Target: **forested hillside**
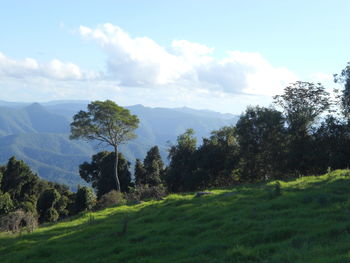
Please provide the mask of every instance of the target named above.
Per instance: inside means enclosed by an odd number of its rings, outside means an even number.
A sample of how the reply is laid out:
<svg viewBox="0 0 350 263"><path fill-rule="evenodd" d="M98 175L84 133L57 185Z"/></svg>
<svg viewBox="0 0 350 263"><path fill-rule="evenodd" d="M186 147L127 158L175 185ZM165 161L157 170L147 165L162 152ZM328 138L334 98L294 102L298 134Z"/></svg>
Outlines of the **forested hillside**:
<svg viewBox="0 0 350 263"><path fill-rule="evenodd" d="M12 156L25 161L44 178L49 180L67 184L74 188L83 182L78 174L79 164L90 159L93 154L102 150L94 145L81 141L75 141L69 140L69 125L75 113L86 108L87 102L83 101L62 101L39 104L12 103L0 101L0 164L4 164ZM170 109L162 108L150 108L139 105L126 107L141 120L140 126L136 132L138 136L136 140L130 142L122 147L122 151L129 161L133 161L137 158L143 159L148 149L154 145L158 145L162 156L165 162L167 158L168 141L175 142L177 136L189 128L194 128L196 132L196 137L200 139L209 135L211 131L226 125L234 124L238 117L230 114L221 114L216 112L195 110L187 108Z"/></svg>

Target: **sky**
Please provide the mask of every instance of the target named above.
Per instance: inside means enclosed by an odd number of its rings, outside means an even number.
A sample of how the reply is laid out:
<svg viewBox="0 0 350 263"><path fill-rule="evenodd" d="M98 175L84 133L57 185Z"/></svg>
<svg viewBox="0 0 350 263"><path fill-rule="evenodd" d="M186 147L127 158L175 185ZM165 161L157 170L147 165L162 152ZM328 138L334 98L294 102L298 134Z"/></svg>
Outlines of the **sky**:
<svg viewBox="0 0 350 263"><path fill-rule="evenodd" d="M110 99L123 106L137 104L154 107L187 107L239 114L249 105L269 106L273 95L281 94L287 85L298 80L320 82L330 91L334 86L333 75L340 72L350 60L349 56L350 36L348 32L350 4L349 0L283 0L259 0L235 1L211 0L143 1L139 0L61 1L0 1L0 100L12 101L41 102L56 100L101 100Z"/></svg>

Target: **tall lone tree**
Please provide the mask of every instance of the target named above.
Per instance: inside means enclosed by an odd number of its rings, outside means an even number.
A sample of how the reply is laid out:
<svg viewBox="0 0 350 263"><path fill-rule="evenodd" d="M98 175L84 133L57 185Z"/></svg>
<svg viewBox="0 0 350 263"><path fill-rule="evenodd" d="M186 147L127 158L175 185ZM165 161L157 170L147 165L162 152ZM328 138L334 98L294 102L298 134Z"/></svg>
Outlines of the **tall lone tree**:
<svg viewBox="0 0 350 263"><path fill-rule="evenodd" d="M118 176L118 146L136 137L134 130L138 127L139 121L136 115L132 115L129 110L119 106L111 100L107 100L105 101L94 101L87 105L88 111L80 111L73 117L73 121L71 124L71 134L70 139L84 139L88 141L96 140L107 146L112 146L114 149L115 155L115 165L114 169L115 173L116 188L117 192L121 190L119 177Z"/></svg>

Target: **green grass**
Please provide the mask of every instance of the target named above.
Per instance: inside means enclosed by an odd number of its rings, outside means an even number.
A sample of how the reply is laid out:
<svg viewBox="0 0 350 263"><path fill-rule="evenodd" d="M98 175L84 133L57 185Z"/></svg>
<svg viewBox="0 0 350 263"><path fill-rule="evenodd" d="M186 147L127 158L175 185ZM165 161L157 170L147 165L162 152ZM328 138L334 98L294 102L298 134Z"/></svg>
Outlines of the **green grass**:
<svg viewBox="0 0 350 263"><path fill-rule="evenodd" d="M139 262L187 262L270 262L283 263L294 262L341 263L350 262L350 171L336 171L320 177L306 177L288 182L281 182L281 195L274 192L275 182L267 184L246 185L230 189L214 190L214 194L197 198L192 194L171 195L162 201L151 201L136 205L111 208L98 212L81 215L68 221L41 227L33 233L14 236L9 234L1 234L0 239L0 262ZM126 234L121 234L125 220L129 221ZM225 196L227 192L234 194Z"/></svg>

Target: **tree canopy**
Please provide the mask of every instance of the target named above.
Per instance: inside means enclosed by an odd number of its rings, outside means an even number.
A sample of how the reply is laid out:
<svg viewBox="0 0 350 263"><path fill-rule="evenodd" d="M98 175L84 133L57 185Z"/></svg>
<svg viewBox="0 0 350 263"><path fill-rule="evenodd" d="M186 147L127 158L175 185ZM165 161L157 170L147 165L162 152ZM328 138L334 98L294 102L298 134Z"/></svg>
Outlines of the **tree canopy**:
<svg viewBox="0 0 350 263"><path fill-rule="evenodd" d="M115 156L115 169L116 190L121 191L120 181L118 175L118 146L136 137L134 130L138 127L139 121L136 115L132 115L129 110L119 106L111 100L107 100L105 101L94 101L89 104L87 111L80 111L73 117L73 121L71 124L71 139L84 139L89 141L96 140L107 146L111 146L114 148Z"/></svg>

